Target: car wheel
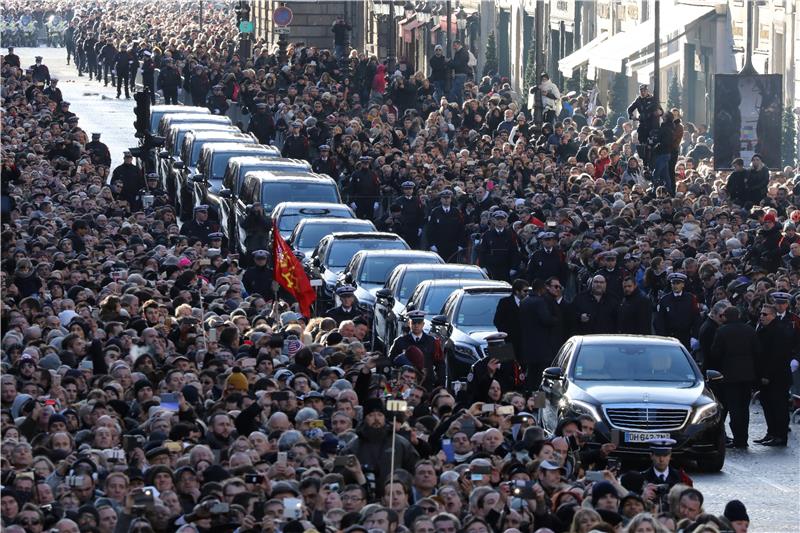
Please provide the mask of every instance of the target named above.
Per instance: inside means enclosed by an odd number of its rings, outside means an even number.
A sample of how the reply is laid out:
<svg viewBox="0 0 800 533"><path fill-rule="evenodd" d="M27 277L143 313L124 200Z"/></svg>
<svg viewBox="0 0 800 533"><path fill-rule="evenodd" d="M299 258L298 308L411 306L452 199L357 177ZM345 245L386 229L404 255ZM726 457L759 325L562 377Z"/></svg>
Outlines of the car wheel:
<svg viewBox="0 0 800 533"><path fill-rule="evenodd" d="M721 471L724 465L726 454L726 449L725 432L720 430L720 436L718 440L716 452L711 455L702 456L697 459L699 471L711 473Z"/></svg>

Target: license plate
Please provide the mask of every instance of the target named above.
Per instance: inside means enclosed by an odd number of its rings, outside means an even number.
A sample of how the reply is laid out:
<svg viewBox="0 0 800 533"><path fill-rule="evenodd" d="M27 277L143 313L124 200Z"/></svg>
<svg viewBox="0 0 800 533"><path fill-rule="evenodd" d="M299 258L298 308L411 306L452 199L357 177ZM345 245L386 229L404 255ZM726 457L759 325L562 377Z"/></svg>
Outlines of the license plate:
<svg viewBox="0 0 800 533"><path fill-rule="evenodd" d="M625 443L644 443L648 442L652 440L663 439L670 439L670 433L651 433L629 432L625 432Z"/></svg>

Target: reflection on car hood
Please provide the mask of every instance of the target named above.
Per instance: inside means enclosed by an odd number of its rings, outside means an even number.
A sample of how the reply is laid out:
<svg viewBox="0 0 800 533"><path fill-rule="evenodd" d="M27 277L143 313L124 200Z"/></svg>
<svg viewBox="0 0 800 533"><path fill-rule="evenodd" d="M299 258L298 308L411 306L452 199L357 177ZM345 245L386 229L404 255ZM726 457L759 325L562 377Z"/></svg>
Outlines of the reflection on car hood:
<svg viewBox="0 0 800 533"><path fill-rule="evenodd" d="M582 380L576 380L575 384L587 394L602 404L623 403L660 403L686 405L692 404L703 394L704 386L702 382L695 383L687 382L640 382L622 381L613 383Z"/></svg>
<svg viewBox="0 0 800 533"><path fill-rule="evenodd" d="M486 347L489 344L486 340L487 337L497 333L496 329L486 330L488 329L468 330L454 329L452 337L454 341L472 344L476 346Z"/></svg>
<svg viewBox="0 0 800 533"><path fill-rule="evenodd" d="M355 295L358 301L362 303L370 303L374 305L376 301L376 292L382 288L383 288L383 284L378 284L359 282Z"/></svg>

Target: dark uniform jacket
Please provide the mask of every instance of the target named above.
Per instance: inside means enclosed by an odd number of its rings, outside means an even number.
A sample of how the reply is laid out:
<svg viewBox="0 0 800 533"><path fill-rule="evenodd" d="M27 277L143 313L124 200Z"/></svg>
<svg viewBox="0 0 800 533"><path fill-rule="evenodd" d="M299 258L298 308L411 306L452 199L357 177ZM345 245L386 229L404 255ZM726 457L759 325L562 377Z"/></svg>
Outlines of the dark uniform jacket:
<svg viewBox="0 0 800 533"><path fill-rule="evenodd" d="M619 332L626 334L637 334L648 335L652 334L652 309L650 300L637 289L632 295L623 297L620 304L618 321L619 325Z"/></svg>
<svg viewBox="0 0 800 533"><path fill-rule="evenodd" d="M108 147L103 143L99 141L91 141L86 144L86 150L92 153L92 159L94 163L107 166L111 166L111 156Z"/></svg>
<svg viewBox="0 0 800 533"><path fill-rule="evenodd" d="M655 330L658 335L673 337L677 339L690 351L690 339L695 336L699 328L700 315L697 298L692 294L685 291L679 295L671 292L663 296L658 305L655 320Z"/></svg>
<svg viewBox="0 0 800 533"><path fill-rule="evenodd" d="M451 205L447 213L442 206L438 206L432 210L428 218L427 231L428 246L436 246L438 252L445 261L452 262L459 247L465 247L464 217L460 210Z"/></svg>
<svg viewBox="0 0 800 533"><path fill-rule="evenodd" d="M486 268L491 278L498 280L509 280L510 270L518 268L520 260L520 255L516 236L510 228L506 227L503 231L499 232L493 228L486 231L483 235L478 247L478 257L480 266Z"/></svg>
<svg viewBox="0 0 800 533"><path fill-rule="evenodd" d="M556 277L565 284L568 273L566 262L563 255L559 250L554 248L548 251L541 247L533 253L527 265L527 279L531 282L536 279L546 280L551 277Z"/></svg>
<svg viewBox="0 0 800 533"><path fill-rule="evenodd" d="M180 234L190 237L196 237L204 244L209 244L209 234L217 231L218 227L217 224L207 220L206 222L200 223L195 219L194 219L182 225Z"/></svg>
<svg viewBox="0 0 800 533"><path fill-rule="evenodd" d="M355 306L351 307L349 310L345 310L342 306L338 306L329 309L324 313L324 317L329 317L334 319L339 325L342 321L349 320L353 320L361 316L362 314L361 310Z"/></svg>
<svg viewBox="0 0 800 533"><path fill-rule="evenodd" d="M439 383L441 380L436 380L434 366L434 357L437 351L436 340L434 337L423 332L418 341L410 332L409 333L399 336L393 342L389 352L389 358L392 359L401 354L409 347L414 346L418 348L422 352L424 359L424 367L427 375L426 382L431 383ZM443 376L438 377L443 379Z"/></svg>
<svg viewBox="0 0 800 533"><path fill-rule="evenodd" d="M761 361L762 349L756 332L753 327L741 321L724 323L718 330L709 355L706 360L706 368L717 370L723 374L725 383L752 383L756 376L756 361Z"/></svg>
<svg viewBox="0 0 800 533"><path fill-rule="evenodd" d="M654 468L653 467L641 472L644 479L645 484L649 483L658 485L667 483L670 488L675 485L683 482L679 471L676 470L671 467L668 467L666 480L662 480L656 473Z"/></svg>
<svg viewBox="0 0 800 533"><path fill-rule="evenodd" d="M526 363L550 363L553 359L557 350L552 339L552 330L556 319L551 313L547 302L544 296L532 294L521 300L519 308L519 323L522 355L520 359Z"/></svg>
<svg viewBox="0 0 800 533"><path fill-rule="evenodd" d="M758 378L765 378L769 380L768 387L788 387L792 381L790 366L792 355L794 331L793 326L783 321L776 319L766 326L759 325L757 332L763 356L758 360L757 372Z"/></svg>
<svg viewBox="0 0 800 533"><path fill-rule="evenodd" d="M305 136L299 135L290 135L285 141L282 150L282 156L288 158L306 159L308 153L308 140Z"/></svg>
<svg viewBox="0 0 800 533"><path fill-rule="evenodd" d="M418 197L414 196L410 197L401 196L394 201L394 205L400 206L400 221L401 231L400 236L413 248L418 248L419 234L425 219L425 214L424 209Z"/></svg>
<svg viewBox="0 0 800 533"><path fill-rule="evenodd" d="M273 117L269 114L265 112L258 112L252 116L247 131L254 134L261 144L270 144L275 135L275 126Z"/></svg>

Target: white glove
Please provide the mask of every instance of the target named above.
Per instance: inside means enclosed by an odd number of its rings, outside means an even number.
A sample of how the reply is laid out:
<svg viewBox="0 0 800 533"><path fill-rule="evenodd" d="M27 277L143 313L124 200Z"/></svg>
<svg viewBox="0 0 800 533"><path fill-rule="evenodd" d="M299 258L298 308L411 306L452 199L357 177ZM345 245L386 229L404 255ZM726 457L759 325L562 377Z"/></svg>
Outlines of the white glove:
<svg viewBox="0 0 800 533"><path fill-rule="evenodd" d="M376 201L377 202L374 202L373 208L374 210L378 210L380 206L380 203Z"/></svg>
<svg viewBox="0 0 800 533"><path fill-rule="evenodd" d="M421 236L422 234L422 228L419 228L418 231L418 236Z"/></svg>
<svg viewBox="0 0 800 533"><path fill-rule="evenodd" d="M699 340L695 338L691 338L690 341L690 347L692 350L696 350L700 347L699 342Z"/></svg>
<svg viewBox="0 0 800 533"><path fill-rule="evenodd" d="M461 246L458 246L458 250L459 252L464 250L465 249Z"/></svg>
<svg viewBox="0 0 800 533"><path fill-rule="evenodd" d="M518 272L516 269L511 269L510 272L510 277L512 277L512 278L516 276Z"/></svg>
<svg viewBox="0 0 800 533"><path fill-rule="evenodd" d="M357 206L355 202L352 202L350 205L350 206L353 210L357 209Z"/></svg>
<svg viewBox="0 0 800 533"><path fill-rule="evenodd" d="M430 248L431 251L438 252L438 249L436 245L432 245Z"/></svg>
<svg viewBox="0 0 800 533"><path fill-rule="evenodd" d="M796 372L800 366L800 361L799 363L797 359L792 359L790 363L790 368L792 372Z"/></svg>

